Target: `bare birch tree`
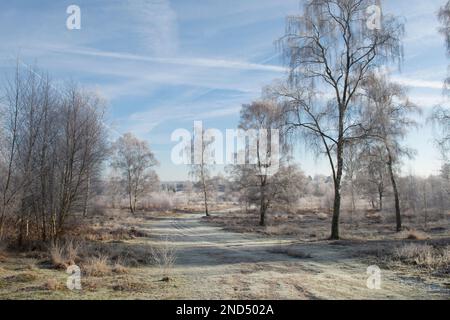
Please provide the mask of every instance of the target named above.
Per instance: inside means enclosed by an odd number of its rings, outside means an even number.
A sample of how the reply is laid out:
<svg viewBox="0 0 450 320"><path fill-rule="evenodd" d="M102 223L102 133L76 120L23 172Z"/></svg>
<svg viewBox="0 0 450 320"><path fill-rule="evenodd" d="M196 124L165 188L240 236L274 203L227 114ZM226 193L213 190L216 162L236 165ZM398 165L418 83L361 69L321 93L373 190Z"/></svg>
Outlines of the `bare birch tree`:
<svg viewBox="0 0 450 320"><path fill-rule="evenodd" d="M130 133L127 133L121 137L115 142L113 150L114 150L113 156L112 165L119 173L125 186L126 193L128 197L129 207L131 213L135 213L137 202L145 193L150 191L156 180L154 171L151 169L158 164L156 159L147 142L140 140Z"/></svg>
<svg viewBox="0 0 450 320"><path fill-rule="evenodd" d="M192 154L192 163L190 166L189 175L197 181L200 187L202 195L205 214L208 218L210 216L209 207L209 200L213 187L210 182L211 174L210 166L212 162L211 151L212 153L211 147L214 141L215 137L208 137L203 129L204 128L194 128L194 133L195 137L192 145L190 146L194 152Z"/></svg>
<svg viewBox="0 0 450 320"><path fill-rule="evenodd" d="M324 152L330 164L334 183L334 198L331 239L339 239L339 222L341 202L341 185L344 167L343 153L348 143L365 137L354 132L359 126L359 117L360 105L357 98L363 81L371 71L389 61L400 61L402 56L401 38L403 34L403 24L394 16L380 16L380 28L369 28L367 10L374 5L380 6L379 1L363 0L309 0L305 2L302 15L287 18L286 34L279 40L290 69L289 84L280 94L290 102L291 117L288 126L309 132L309 137L316 140L315 144ZM333 96L327 102L319 101L323 90Z"/></svg>
<svg viewBox="0 0 450 320"><path fill-rule="evenodd" d="M411 118L412 114L420 112L418 108L408 100L405 89L399 85L388 81L386 76L373 74L365 80L364 85L366 90L367 104L367 109L364 114L367 117L365 126L370 127L372 140L374 144L378 144L382 146L385 152L386 158L386 164L394 195L395 203L396 225L396 230L400 232L402 227L401 214L400 199L397 180L397 167L401 162L401 158L405 156L412 157L413 151L401 145L401 143L407 133L409 128L416 126L416 122Z"/></svg>
<svg viewBox="0 0 450 320"><path fill-rule="evenodd" d="M293 202L293 197L298 197L301 193L301 185L304 181L303 173L294 165L288 163L289 155L282 129L284 122L284 113L279 105L275 101L267 100L261 100L243 106L241 112L240 129L246 132L251 139L247 145L246 156L249 163L244 165L238 164L231 169L233 180L241 193L241 200L250 205L255 205L259 208L260 226L265 226L267 213L270 208L278 205L289 204ZM280 164L275 173L270 168L276 163ZM278 130L278 135L272 135L272 129ZM273 149L274 143L278 145L277 149ZM253 156L255 161L249 161Z"/></svg>

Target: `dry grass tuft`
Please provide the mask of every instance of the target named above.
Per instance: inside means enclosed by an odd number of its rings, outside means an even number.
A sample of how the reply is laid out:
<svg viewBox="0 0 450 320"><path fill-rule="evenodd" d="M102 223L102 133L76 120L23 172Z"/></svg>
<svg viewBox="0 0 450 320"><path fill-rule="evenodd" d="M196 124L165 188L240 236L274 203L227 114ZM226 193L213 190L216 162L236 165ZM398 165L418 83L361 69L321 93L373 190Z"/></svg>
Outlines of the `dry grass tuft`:
<svg viewBox="0 0 450 320"><path fill-rule="evenodd" d="M407 232L406 239L411 240L421 240L421 241L430 239L429 235L423 232L415 230L411 230Z"/></svg>
<svg viewBox="0 0 450 320"><path fill-rule="evenodd" d="M138 282L132 281L127 277L126 278L119 280L117 284L112 287L113 291L132 292L137 292L142 291L142 290L144 286L142 282Z"/></svg>
<svg viewBox="0 0 450 320"><path fill-rule="evenodd" d="M450 245L442 248L438 248L425 244L407 244L394 249L390 259L409 265L413 265L418 267L436 271L440 273L448 274L450 270Z"/></svg>
<svg viewBox="0 0 450 320"><path fill-rule="evenodd" d="M25 269L31 271L35 271L37 268L35 263L28 263L27 265L26 263Z"/></svg>
<svg viewBox="0 0 450 320"><path fill-rule="evenodd" d="M129 272L128 268L127 268L120 263L121 262L116 262L113 267L112 269L113 273L120 274L127 274Z"/></svg>
<svg viewBox="0 0 450 320"><path fill-rule="evenodd" d="M55 268L65 270L69 266L75 264L76 260L78 259L79 245L72 240L68 240L66 241L53 243L50 248L50 256L52 264Z"/></svg>
<svg viewBox="0 0 450 320"><path fill-rule="evenodd" d="M43 286L45 290L51 291L55 291L60 290L63 288L62 284L60 283L55 279L48 279L44 284Z"/></svg>
<svg viewBox="0 0 450 320"><path fill-rule="evenodd" d="M53 244L50 249L50 253L51 261L54 267L58 269L66 269L67 265L64 256L64 251L62 247L57 243Z"/></svg>
<svg viewBox="0 0 450 320"><path fill-rule="evenodd" d="M104 255L101 255L97 257L91 257L87 259L86 263L83 264L83 268L86 274L90 276L98 277L105 276L111 274L111 268L108 263L108 257Z"/></svg>

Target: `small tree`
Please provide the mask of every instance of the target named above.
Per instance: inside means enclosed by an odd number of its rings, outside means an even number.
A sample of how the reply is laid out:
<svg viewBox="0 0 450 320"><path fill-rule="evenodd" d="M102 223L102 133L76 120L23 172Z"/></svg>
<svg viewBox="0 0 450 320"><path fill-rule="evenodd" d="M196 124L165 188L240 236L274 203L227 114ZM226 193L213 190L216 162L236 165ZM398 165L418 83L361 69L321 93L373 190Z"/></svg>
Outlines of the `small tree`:
<svg viewBox="0 0 450 320"><path fill-rule="evenodd" d="M155 172L151 169L158 164L156 159L147 142L140 140L130 133L127 133L118 139L115 143L113 149L113 156L112 165L119 173L125 186L126 192L129 202L129 208L131 213L135 213L137 202L143 194L150 191L157 181Z"/></svg>
<svg viewBox="0 0 450 320"><path fill-rule="evenodd" d="M260 222L261 227L265 225L265 221L266 213L271 204L272 197L268 191L269 185L270 175L267 171L271 164L272 158L277 156L272 149L272 139L276 138L271 136L271 129L279 129L281 126L281 113L276 103L269 101L259 101L247 105L243 105L241 112L240 128L247 131L251 130L255 130L255 141L248 148L253 148L249 152L254 152L256 156L256 165L249 165L250 171L250 180L257 179L254 182L257 187L257 192L259 200ZM263 133L268 133L263 137ZM280 144L280 139L276 143Z"/></svg>
<svg viewBox="0 0 450 320"><path fill-rule="evenodd" d="M387 181L386 181L388 174L386 165L387 161L387 157L385 149L382 145L370 143L370 141L365 144L360 153L359 157L361 180L364 181L362 188L371 199L374 194L378 196L378 210L383 211L383 201L386 190ZM372 201L372 206L374 205Z"/></svg>
<svg viewBox="0 0 450 320"><path fill-rule="evenodd" d="M266 216L269 209L276 205L291 204L300 193L301 185L304 181L302 172L294 165L288 165L288 154L282 129L284 122L284 114L281 108L275 101L263 100L242 106L241 112L240 129L244 130L250 137L246 152L246 157L250 163L233 166L232 171L233 178L241 193L241 200L250 205L257 205L259 209L260 221L260 226L266 226ZM272 129L278 130L278 135L272 135ZM272 169L279 163L276 172Z"/></svg>

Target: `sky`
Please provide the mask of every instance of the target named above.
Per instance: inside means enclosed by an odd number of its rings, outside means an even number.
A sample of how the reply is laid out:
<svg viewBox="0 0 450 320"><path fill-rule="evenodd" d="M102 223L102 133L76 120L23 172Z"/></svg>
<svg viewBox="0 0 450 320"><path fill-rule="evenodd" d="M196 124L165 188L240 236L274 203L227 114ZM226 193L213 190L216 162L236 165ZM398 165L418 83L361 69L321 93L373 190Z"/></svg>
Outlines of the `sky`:
<svg viewBox="0 0 450 320"><path fill-rule="evenodd" d="M102 95L108 102L107 124L111 141L128 131L148 141L160 163L157 171L162 181L177 181L188 179L186 167L173 165L170 157L172 148L177 144L171 141L171 133L178 128L192 129L194 121L202 121L205 128L230 129L236 128L241 106L259 98L263 87L286 75L275 41L284 34L286 16L300 13L300 0L91 0L51 1L16 0L0 2L0 78L11 73L17 55L21 58L23 68L34 65L49 72L55 81L76 81ZM417 151L415 159L405 161L402 171L423 176L439 173L440 157L433 143L433 127L423 122L431 108L438 103L445 103L442 93L442 81L446 77L449 60L445 53L444 40L438 32L439 24L435 15L446 0L384 0L383 13L400 16L404 19L406 30L404 41L405 56L401 69L392 73L393 80L408 87L411 100L421 107L424 113L418 120L423 124L410 133L403 143ZM324 174L329 176L330 170L325 159L317 158L304 147L300 147L296 160L307 175ZM69 5L77 5L81 11L81 30L68 30L65 23L69 15L66 11Z"/></svg>

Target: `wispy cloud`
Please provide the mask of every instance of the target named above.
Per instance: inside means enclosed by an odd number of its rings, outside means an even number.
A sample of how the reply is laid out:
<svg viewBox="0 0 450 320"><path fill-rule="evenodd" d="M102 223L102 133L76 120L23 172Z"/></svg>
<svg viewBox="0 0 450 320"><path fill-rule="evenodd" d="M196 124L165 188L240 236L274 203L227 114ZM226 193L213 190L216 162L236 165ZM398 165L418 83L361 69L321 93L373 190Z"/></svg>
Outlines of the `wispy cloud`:
<svg viewBox="0 0 450 320"><path fill-rule="evenodd" d="M254 63L243 61L221 59L199 58L174 58L155 57L132 54L98 50L87 48L73 48L52 46L48 48L50 50L54 52L67 54L99 57L106 58L110 58L124 60L139 61L166 64L178 65L194 67L209 68L234 69L240 70L259 71L267 71L279 73L285 72L286 68L279 66Z"/></svg>
<svg viewBox="0 0 450 320"><path fill-rule="evenodd" d="M177 14L172 8L169 0L127 0L123 5L122 11L128 13L127 18L134 20L133 27L140 43L144 49L147 49L150 53L163 56L175 54L178 49L178 31Z"/></svg>
<svg viewBox="0 0 450 320"><path fill-rule="evenodd" d="M160 127L155 131L162 130L168 131L175 130L181 124L190 126L193 121L223 120L228 117L238 117L242 104L251 97L239 94L232 98L218 99L214 101L207 99L200 101L183 102L184 98L179 101L173 101L167 104L162 104L155 106L149 106L146 111L136 112L123 119L122 124L126 131L132 132L140 137L144 137L152 132L152 135L157 127Z"/></svg>
<svg viewBox="0 0 450 320"><path fill-rule="evenodd" d="M442 90L443 88L443 82L441 81L430 81L405 77L397 76L395 76L391 79L395 82L401 85L410 87L419 88L431 89Z"/></svg>

